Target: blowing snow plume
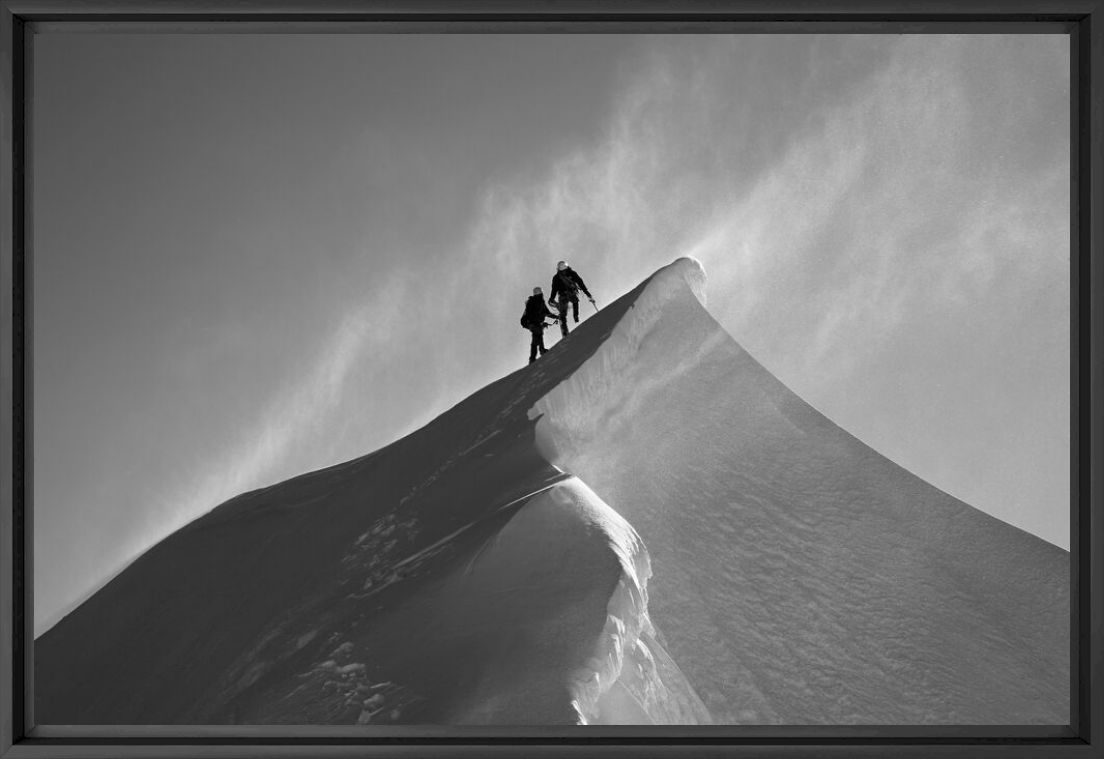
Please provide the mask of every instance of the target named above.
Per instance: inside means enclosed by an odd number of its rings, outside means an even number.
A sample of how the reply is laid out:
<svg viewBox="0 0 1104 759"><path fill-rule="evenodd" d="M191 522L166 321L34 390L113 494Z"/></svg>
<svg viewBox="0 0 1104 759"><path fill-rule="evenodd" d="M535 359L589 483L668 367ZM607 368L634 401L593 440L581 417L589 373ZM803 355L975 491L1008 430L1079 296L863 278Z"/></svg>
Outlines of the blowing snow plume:
<svg viewBox="0 0 1104 759"><path fill-rule="evenodd" d="M702 306L704 274L695 260L679 259L588 320L543 358L477 392L421 429L370 455L236 497L158 544L36 641L36 718L43 724L307 723L574 724L870 724L1068 724L1069 554L938 491L860 443L792 394L726 334Z"/></svg>

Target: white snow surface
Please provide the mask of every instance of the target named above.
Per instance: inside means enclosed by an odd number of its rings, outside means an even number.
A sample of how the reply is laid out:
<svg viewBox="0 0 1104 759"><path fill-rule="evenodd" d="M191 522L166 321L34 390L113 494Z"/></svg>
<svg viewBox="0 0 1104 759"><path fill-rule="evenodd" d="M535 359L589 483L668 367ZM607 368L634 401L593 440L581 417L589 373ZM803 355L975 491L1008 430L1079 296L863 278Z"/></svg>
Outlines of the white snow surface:
<svg viewBox="0 0 1104 759"><path fill-rule="evenodd" d="M650 572L648 554L635 530L577 478L566 479L535 496L497 533L489 545L451 581L446 622L455 636L470 626L485 625L491 615L501 627L534 627L542 647L578 638L564 670L526 682L517 672L543 668L542 664L519 655L482 671L479 686L454 718L463 723L492 723L501 721L506 702L539 704L561 686L566 688L576 724L630 720L645 724L672 722L692 724L709 721L707 712L677 670L665 679L654 666L639 676L625 678L618 686L631 695L624 704L606 696L628 666L632 671L647 654L641 643L641 633L650 632L646 585ZM592 621L574 620L565 600L579 593L590 595L593 588L597 593L595 608L604 613L600 630Z"/></svg>
<svg viewBox="0 0 1104 759"><path fill-rule="evenodd" d="M719 723L1068 723L1069 554L945 495L862 445L788 391L739 347L703 308L701 267L684 258L657 274L591 359L533 406L539 448L553 463L583 479L640 531L653 559L650 613L668 635L669 649Z"/></svg>
<svg viewBox="0 0 1104 759"><path fill-rule="evenodd" d="M724 332L704 308L705 273L695 260L681 258L584 322L538 361L482 389L423 428L370 455L232 499L156 546L36 641L36 718L43 724L303 723L340 724L671 724L1068 723L1068 554L933 489L842 431L781 385Z"/></svg>

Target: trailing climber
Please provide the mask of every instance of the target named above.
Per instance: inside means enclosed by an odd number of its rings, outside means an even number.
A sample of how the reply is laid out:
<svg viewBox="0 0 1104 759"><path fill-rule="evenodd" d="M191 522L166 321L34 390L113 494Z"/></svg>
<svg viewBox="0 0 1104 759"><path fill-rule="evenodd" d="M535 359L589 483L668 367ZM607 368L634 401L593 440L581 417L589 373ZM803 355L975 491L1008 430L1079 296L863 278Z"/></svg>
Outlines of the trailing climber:
<svg viewBox="0 0 1104 759"><path fill-rule="evenodd" d="M546 326L552 326L544 321L546 317L554 319L557 317L547 307L540 287L534 287L532 295L527 299L523 315L521 319L521 325L530 331L532 336L529 359L529 363L533 363L539 354L543 355L547 350L543 341L543 332Z"/></svg>
<svg viewBox="0 0 1104 759"><path fill-rule="evenodd" d="M578 304L578 290L582 290L593 305L597 308L594 300L582 279L566 262L561 260L557 265L557 270L553 277L552 282L549 301L557 308L562 335L566 336L569 332L567 320L569 305L572 309L575 323L579 323Z"/></svg>

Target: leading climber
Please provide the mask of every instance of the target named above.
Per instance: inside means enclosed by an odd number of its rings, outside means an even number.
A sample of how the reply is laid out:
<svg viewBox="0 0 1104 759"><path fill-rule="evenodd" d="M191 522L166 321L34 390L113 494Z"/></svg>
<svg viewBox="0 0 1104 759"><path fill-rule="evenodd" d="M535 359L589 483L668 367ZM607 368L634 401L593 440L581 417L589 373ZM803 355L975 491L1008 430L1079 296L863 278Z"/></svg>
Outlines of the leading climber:
<svg viewBox="0 0 1104 759"><path fill-rule="evenodd" d="M582 290L590 302L597 308L595 301L579 274L572 269L564 260L557 262L557 271L553 276L549 300L557 307L562 335L566 336L569 331L567 321L569 305L572 309L575 323L579 323L578 305L578 291Z"/></svg>
<svg viewBox="0 0 1104 759"><path fill-rule="evenodd" d="M527 299L520 325L530 330L532 336L529 359L530 364L536 361L538 354L543 355L547 350L543 341L543 332L546 326L551 326L555 322L546 324L545 319L550 318L555 319L556 315L550 311L543 297L542 290L539 286L533 288L533 294Z"/></svg>

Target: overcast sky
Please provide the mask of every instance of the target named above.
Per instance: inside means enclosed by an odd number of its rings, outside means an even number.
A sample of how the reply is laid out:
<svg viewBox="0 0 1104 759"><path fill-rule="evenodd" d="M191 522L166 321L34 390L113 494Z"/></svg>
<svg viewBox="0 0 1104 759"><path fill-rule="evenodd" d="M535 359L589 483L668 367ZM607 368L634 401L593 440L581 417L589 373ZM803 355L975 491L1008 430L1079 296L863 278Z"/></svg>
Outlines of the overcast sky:
<svg viewBox="0 0 1104 759"><path fill-rule="evenodd" d="M694 255L706 268L708 307L736 339L788 386L864 442L948 493L1065 548L1069 542L1069 44L1065 36L297 36L59 35L37 37L34 50L34 469L36 625L39 631L154 541L237 493L369 452L398 438L527 360L528 336L516 323L531 287L548 284L556 259L571 261L603 305L679 255Z"/></svg>

